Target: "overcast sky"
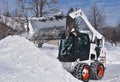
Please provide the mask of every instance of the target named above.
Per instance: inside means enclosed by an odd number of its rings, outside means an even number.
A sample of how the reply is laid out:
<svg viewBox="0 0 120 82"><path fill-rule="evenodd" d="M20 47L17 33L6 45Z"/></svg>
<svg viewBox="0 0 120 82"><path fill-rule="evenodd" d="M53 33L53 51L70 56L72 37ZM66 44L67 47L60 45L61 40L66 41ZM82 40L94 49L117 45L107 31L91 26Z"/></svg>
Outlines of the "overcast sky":
<svg viewBox="0 0 120 82"><path fill-rule="evenodd" d="M85 12L87 12L88 11L90 6L95 3L101 8L105 9L103 10L105 11L107 24L114 25L116 25L119 21L120 23L120 0L58 0L58 7L61 11L66 12L67 12L68 9L72 7L75 8L80 8ZM15 8L16 6L16 1L18 0L8 0L9 4L10 10ZM3 9L3 5L5 0L0 0L0 8L1 12Z"/></svg>

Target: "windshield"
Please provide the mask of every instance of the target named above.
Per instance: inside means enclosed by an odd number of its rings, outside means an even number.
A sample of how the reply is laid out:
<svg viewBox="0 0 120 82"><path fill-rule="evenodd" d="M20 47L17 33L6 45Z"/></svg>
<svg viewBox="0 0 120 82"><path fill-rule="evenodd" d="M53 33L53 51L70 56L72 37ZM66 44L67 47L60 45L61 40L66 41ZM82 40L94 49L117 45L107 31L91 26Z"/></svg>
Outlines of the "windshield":
<svg viewBox="0 0 120 82"><path fill-rule="evenodd" d="M77 59L80 58L81 62L83 60L87 60L89 56L89 52L90 46L89 41L90 43L89 38L90 37L86 34L80 33L79 32L77 37L73 36L69 36L68 39L65 39L61 40L60 45L59 54L58 58L60 61L67 62L73 62Z"/></svg>
<svg viewBox="0 0 120 82"><path fill-rule="evenodd" d="M60 55L71 55L71 50L73 45L72 42L73 42L72 37L70 37L67 39L61 40L61 46Z"/></svg>

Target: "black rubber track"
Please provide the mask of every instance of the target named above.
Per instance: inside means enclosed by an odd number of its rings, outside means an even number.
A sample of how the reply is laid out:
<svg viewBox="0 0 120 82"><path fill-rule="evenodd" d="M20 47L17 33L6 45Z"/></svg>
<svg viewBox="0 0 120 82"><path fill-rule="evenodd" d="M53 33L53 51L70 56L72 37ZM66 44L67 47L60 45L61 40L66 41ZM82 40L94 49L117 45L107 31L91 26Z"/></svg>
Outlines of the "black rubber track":
<svg viewBox="0 0 120 82"><path fill-rule="evenodd" d="M91 63L90 68L90 78L93 79L97 80L101 79L104 75L105 69L103 64L96 60L95 61ZM104 71L102 76L100 78L98 75L98 66L102 66L103 67L103 71Z"/></svg>
<svg viewBox="0 0 120 82"><path fill-rule="evenodd" d="M80 63L76 65L74 69L73 76L80 80L85 81L83 82L88 82L90 77L90 74L89 75L88 79L84 80L82 74L84 68L87 67L89 68L89 73L90 73L90 69L88 64L82 63Z"/></svg>

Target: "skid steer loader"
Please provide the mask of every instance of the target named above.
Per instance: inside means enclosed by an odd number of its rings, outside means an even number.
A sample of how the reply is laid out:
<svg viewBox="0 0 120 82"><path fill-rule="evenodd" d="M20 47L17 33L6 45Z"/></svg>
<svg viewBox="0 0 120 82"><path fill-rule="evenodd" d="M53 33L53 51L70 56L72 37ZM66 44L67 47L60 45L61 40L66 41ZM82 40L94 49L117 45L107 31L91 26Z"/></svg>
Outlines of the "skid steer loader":
<svg viewBox="0 0 120 82"><path fill-rule="evenodd" d="M85 15L81 9L79 9L75 11L68 14L66 21L67 25L66 26L66 32L63 36L61 41L60 42L59 49L59 53L58 58L61 63L62 63L63 67L75 77L78 79L83 80L81 81L88 82L90 78L91 79L95 79L98 80L102 78L104 75L106 63L106 55L104 45L104 37L95 29L94 28L90 23ZM78 31L75 24L77 20L76 19L80 17L83 21L84 21L87 26L89 30L90 31L86 31L80 30Z"/></svg>

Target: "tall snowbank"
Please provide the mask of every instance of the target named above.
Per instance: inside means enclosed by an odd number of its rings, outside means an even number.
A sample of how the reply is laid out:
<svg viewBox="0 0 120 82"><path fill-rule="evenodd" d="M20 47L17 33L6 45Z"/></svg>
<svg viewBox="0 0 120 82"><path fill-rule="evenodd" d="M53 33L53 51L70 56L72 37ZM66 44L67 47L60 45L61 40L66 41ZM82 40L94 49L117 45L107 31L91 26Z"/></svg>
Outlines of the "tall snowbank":
<svg viewBox="0 0 120 82"><path fill-rule="evenodd" d="M63 69L61 64L58 60L53 57L49 57L47 53L44 51L47 49L40 49L34 46L34 44L25 38L17 36L10 36L0 41L0 82L80 82L80 81L76 79L70 74ZM54 53L52 54L57 54L55 53Z"/></svg>

